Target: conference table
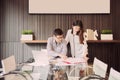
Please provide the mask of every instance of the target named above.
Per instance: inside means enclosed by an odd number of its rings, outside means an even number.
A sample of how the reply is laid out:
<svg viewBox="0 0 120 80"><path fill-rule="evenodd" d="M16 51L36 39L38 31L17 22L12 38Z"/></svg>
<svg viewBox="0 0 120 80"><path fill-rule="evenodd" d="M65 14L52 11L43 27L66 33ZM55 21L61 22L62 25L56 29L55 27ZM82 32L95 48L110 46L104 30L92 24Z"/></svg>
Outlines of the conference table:
<svg viewBox="0 0 120 80"><path fill-rule="evenodd" d="M65 60L58 58L55 59L53 59L49 60L49 65L41 65L42 67L49 66L48 78L46 79L51 80L70 80L70 78L76 79L74 78L81 78L79 77L73 76L71 75L73 71L81 65L86 64L87 67L87 63L85 59L83 58L68 58ZM39 66L37 65L31 65L31 63L24 63L24 64L21 69L21 72L23 73L17 74L10 74L2 76L1 76L2 78L0 80L39 80L40 78L41 72L40 70L40 73L34 73L34 71L33 71L35 67L35 66ZM68 71L68 69L66 69L71 67L72 65L72 69Z"/></svg>
<svg viewBox="0 0 120 80"><path fill-rule="evenodd" d="M59 58L51 60L50 61L50 65L53 67L49 70L53 69L52 70L55 72L53 73L55 78L57 79L61 78L63 78L59 80L62 80L71 80L76 79L77 80L81 77L80 76L72 75L76 73L73 71L78 70L83 69L84 66L84 69L87 68L87 61L83 58L72 58L70 57L65 60ZM80 71L76 71L78 72ZM77 69L78 68L80 69Z"/></svg>

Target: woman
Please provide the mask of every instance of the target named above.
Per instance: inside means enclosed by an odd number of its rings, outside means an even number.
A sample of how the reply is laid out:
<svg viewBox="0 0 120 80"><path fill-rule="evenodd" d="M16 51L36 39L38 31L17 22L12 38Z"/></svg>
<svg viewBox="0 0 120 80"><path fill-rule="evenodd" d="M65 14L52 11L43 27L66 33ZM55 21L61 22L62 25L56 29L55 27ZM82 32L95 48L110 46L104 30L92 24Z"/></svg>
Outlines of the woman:
<svg viewBox="0 0 120 80"><path fill-rule="evenodd" d="M65 41L66 39L67 43L70 43L71 51L71 56L74 58L85 58L86 60L89 59L85 56L88 54L87 49L87 45L84 34L83 25L81 20L75 20L77 21L73 22L72 27L72 29L69 29L66 36ZM83 66L79 65L79 70L77 70L77 74L77 76L79 72L78 71L80 71L80 75L79 73L80 76L81 72L83 72L84 68L85 70L85 65L81 65ZM76 72L75 73L76 75Z"/></svg>

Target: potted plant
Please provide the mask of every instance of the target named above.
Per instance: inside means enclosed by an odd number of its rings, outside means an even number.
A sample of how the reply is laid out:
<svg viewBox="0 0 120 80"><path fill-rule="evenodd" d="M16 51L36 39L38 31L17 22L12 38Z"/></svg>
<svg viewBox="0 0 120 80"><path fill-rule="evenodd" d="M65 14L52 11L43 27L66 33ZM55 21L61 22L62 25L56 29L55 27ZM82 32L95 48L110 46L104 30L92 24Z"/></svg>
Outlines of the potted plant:
<svg viewBox="0 0 120 80"><path fill-rule="evenodd" d="M108 29L105 29L101 31L101 40L113 40L113 37L112 30Z"/></svg>
<svg viewBox="0 0 120 80"><path fill-rule="evenodd" d="M32 30L24 30L22 31L21 40L33 40L33 34Z"/></svg>

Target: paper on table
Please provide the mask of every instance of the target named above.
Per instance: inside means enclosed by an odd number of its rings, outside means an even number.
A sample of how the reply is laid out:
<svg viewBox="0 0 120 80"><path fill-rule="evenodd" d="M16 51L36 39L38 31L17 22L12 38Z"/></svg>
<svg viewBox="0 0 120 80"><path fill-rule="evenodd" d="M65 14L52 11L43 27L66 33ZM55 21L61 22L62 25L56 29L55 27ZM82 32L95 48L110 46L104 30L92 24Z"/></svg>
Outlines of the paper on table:
<svg viewBox="0 0 120 80"><path fill-rule="evenodd" d="M62 61L68 64L76 64L81 63L85 63L87 61L83 58L69 58L65 60Z"/></svg>
<svg viewBox="0 0 120 80"><path fill-rule="evenodd" d="M79 64L83 63L82 64L86 63L86 60L84 58L67 58L66 60L60 59L55 60L58 62L54 65L61 66L70 66L78 64Z"/></svg>
<svg viewBox="0 0 120 80"><path fill-rule="evenodd" d="M26 65L33 66L44 66L49 65L44 63L32 62L34 63L29 63Z"/></svg>

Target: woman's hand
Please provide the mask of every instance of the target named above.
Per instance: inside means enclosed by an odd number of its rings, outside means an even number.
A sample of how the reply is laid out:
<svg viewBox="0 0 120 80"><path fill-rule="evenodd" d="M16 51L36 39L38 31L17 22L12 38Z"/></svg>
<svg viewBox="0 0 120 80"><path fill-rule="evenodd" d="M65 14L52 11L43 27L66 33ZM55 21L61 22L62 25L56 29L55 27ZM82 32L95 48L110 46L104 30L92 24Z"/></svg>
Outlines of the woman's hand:
<svg viewBox="0 0 120 80"><path fill-rule="evenodd" d="M87 62L89 58L90 57L85 56L83 57Z"/></svg>

